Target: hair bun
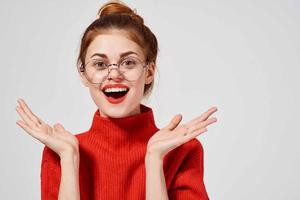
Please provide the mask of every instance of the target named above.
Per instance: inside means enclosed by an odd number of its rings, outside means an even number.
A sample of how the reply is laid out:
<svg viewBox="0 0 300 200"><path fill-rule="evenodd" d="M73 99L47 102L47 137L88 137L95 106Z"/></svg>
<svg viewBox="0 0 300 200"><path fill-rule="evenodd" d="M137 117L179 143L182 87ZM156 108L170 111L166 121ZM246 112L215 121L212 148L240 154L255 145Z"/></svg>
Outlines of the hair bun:
<svg viewBox="0 0 300 200"><path fill-rule="evenodd" d="M119 1L111 1L107 3L106 3L100 8L98 12L97 17L100 18L104 16L115 14L119 14L128 15L132 17L135 20L142 24L144 23L144 22L143 18L138 15L136 9L133 10L124 3L125 2Z"/></svg>

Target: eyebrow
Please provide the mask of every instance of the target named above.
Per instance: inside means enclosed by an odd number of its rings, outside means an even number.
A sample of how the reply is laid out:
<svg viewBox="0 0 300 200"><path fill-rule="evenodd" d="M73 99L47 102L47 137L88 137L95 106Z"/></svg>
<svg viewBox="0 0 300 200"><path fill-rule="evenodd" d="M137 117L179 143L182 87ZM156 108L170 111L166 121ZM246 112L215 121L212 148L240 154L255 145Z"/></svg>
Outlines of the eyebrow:
<svg viewBox="0 0 300 200"><path fill-rule="evenodd" d="M139 55L135 52L131 51L128 51L120 54L120 58L122 58L126 56L132 54L134 54ZM102 58L107 58L109 57L105 54L101 53L95 53L89 58L91 58L95 56L104 57Z"/></svg>

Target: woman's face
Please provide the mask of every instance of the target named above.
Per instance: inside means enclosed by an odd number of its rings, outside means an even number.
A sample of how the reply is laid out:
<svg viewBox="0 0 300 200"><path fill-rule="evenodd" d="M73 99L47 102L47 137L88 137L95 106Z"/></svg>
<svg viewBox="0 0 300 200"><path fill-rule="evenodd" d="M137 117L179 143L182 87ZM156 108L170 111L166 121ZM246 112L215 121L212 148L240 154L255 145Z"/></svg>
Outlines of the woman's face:
<svg viewBox="0 0 300 200"><path fill-rule="evenodd" d="M147 67L143 69L141 74L136 81L127 81L125 77L113 66L108 76L101 85L91 84L82 76L80 76L85 86L89 88L90 94L93 100L99 109L101 116L106 117L119 118L134 115L140 113L140 102L142 101L144 89L144 85L152 82L154 76L155 64L151 62ZM122 58L130 57L136 57L143 61L146 59L139 45L134 42L127 37L126 37L124 32L116 30L113 30L106 34L100 34L92 41L87 50L85 61L87 63L91 58L93 56L93 59L100 59L108 64L114 63L118 63L122 59L120 56L123 53L131 51L137 54L130 54ZM102 89L109 84L122 84L128 87L129 89L124 100L119 103L112 103L108 101L105 94ZM98 55L94 56L95 53L104 54L108 57L104 58Z"/></svg>

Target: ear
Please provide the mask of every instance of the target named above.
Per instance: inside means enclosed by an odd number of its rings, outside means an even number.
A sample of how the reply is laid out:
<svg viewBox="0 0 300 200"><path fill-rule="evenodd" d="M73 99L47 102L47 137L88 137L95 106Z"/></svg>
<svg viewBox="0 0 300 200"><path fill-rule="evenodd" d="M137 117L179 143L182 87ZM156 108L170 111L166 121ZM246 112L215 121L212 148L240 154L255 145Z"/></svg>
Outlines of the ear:
<svg viewBox="0 0 300 200"><path fill-rule="evenodd" d="M78 65L78 69L77 67L78 71L81 81L85 87L89 87L89 83L84 74L85 73L80 71L80 70Z"/></svg>
<svg viewBox="0 0 300 200"><path fill-rule="evenodd" d="M148 63L150 64L148 65L145 79L145 84L149 84L153 81L156 68L156 64L154 62L150 62L152 63Z"/></svg>

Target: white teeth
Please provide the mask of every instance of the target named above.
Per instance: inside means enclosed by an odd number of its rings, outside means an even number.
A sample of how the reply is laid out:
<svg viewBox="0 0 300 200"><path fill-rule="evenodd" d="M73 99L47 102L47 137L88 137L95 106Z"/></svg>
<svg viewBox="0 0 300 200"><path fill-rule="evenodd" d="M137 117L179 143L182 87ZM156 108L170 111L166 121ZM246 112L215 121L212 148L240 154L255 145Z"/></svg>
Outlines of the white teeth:
<svg viewBox="0 0 300 200"><path fill-rule="evenodd" d="M109 88L104 90L106 91L104 92L117 92L126 91L129 89L125 88Z"/></svg>

